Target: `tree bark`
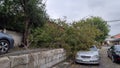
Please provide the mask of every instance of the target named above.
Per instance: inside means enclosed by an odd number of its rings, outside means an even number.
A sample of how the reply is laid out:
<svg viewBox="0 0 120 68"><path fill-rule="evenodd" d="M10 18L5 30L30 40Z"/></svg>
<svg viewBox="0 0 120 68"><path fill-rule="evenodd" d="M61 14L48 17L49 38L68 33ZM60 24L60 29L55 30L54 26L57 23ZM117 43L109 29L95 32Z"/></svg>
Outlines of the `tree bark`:
<svg viewBox="0 0 120 68"><path fill-rule="evenodd" d="M19 47L27 47L28 49L29 45L29 38L30 30L29 26L30 28L29 24L30 20L28 18L25 22L25 29L23 35L23 41L21 46Z"/></svg>
<svg viewBox="0 0 120 68"><path fill-rule="evenodd" d="M27 14L29 12L27 8L27 2L30 0L21 0L20 3L21 1L21 5L24 11L25 17L25 26L24 30L23 37L22 47L29 47L29 39L30 27L30 20Z"/></svg>

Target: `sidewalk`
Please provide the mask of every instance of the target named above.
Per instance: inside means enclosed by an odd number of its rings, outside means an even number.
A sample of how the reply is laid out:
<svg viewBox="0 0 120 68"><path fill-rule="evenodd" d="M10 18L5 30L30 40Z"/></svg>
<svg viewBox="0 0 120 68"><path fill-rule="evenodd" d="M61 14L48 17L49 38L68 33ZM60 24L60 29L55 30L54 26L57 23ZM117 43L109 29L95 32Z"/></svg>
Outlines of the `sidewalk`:
<svg viewBox="0 0 120 68"><path fill-rule="evenodd" d="M71 64L70 62L62 62L58 64L50 68L69 68Z"/></svg>

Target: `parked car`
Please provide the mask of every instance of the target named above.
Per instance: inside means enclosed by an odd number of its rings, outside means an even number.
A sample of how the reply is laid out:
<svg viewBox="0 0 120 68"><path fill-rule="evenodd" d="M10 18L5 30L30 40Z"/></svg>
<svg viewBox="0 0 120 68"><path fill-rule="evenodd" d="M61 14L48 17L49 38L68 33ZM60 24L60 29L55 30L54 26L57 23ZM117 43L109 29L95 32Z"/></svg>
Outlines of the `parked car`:
<svg viewBox="0 0 120 68"><path fill-rule="evenodd" d="M14 40L13 40L12 36L9 35L4 33L0 32L0 54L4 54L4 53L8 52L9 49L13 48L14 44Z"/></svg>
<svg viewBox="0 0 120 68"><path fill-rule="evenodd" d="M111 46L109 49L108 47L107 54L110 59L111 58L112 61L115 62L120 62L120 45L115 45Z"/></svg>
<svg viewBox="0 0 120 68"><path fill-rule="evenodd" d="M91 64L99 64L100 59L99 50L95 45L93 46L88 50L90 51L81 51L77 52L76 59L74 60L78 63Z"/></svg>

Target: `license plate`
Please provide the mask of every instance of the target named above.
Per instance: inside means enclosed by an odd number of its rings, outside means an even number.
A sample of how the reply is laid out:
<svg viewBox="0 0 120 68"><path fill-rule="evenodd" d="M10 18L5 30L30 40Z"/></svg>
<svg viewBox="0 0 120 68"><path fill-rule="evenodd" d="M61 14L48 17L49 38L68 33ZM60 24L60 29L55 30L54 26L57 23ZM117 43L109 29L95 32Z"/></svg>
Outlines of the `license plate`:
<svg viewBox="0 0 120 68"><path fill-rule="evenodd" d="M86 62L89 62L91 60L86 59L82 61Z"/></svg>

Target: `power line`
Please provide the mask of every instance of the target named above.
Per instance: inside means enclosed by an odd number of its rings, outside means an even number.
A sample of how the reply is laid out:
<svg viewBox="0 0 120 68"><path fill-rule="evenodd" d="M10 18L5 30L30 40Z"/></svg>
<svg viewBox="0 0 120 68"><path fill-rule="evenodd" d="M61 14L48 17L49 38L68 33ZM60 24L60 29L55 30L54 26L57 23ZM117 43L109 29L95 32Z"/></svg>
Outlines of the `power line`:
<svg viewBox="0 0 120 68"><path fill-rule="evenodd" d="M105 22L116 22L120 21L120 20L112 20L108 21Z"/></svg>

